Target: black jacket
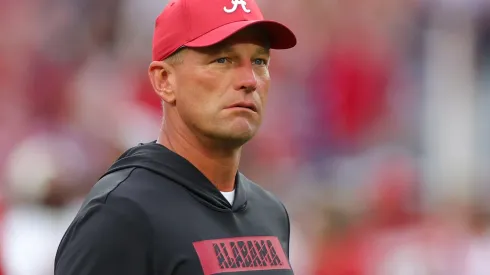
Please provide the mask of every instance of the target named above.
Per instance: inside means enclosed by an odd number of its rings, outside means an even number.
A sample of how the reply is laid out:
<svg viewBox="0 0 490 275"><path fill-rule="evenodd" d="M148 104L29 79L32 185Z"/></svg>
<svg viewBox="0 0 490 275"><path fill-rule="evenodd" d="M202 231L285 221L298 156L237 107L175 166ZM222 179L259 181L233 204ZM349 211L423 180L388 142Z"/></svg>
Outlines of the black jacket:
<svg viewBox="0 0 490 275"><path fill-rule="evenodd" d="M278 275L293 274L288 260L289 234L290 225L287 213L282 203L271 194L238 173L236 179L235 201L232 206L208 179L188 161L163 146L153 142L132 148L123 154L93 188L61 241L55 260L55 275L164 275L259 274Z"/></svg>

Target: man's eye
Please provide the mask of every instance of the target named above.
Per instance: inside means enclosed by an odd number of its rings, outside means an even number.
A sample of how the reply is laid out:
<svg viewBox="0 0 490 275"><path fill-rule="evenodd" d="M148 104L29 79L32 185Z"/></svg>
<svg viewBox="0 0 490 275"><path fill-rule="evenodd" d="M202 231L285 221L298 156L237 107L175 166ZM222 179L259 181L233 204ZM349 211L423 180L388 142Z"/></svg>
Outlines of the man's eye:
<svg viewBox="0 0 490 275"><path fill-rule="evenodd" d="M219 58L214 61L217 63L223 64L226 63L228 60L228 58L222 57L224 58Z"/></svg>
<svg viewBox="0 0 490 275"><path fill-rule="evenodd" d="M267 60L263 59L255 59L253 62L254 65L267 65Z"/></svg>

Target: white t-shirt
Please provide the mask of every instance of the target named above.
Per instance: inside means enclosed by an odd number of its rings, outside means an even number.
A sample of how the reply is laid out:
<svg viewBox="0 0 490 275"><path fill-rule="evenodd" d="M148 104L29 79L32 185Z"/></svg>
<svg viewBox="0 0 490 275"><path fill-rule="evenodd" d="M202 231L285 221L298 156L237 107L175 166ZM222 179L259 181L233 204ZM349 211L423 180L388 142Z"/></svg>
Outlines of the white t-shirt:
<svg viewBox="0 0 490 275"><path fill-rule="evenodd" d="M230 205L233 205L234 200L235 196L235 190L228 192L221 192L225 198L229 201Z"/></svg>

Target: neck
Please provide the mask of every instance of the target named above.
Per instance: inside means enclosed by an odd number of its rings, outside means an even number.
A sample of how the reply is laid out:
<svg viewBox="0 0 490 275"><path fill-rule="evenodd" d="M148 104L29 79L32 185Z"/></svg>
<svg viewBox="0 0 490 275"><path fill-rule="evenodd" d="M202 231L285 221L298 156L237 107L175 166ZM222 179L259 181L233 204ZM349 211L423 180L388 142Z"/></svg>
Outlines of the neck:
<svg viewBox="0 0 490 275"><path fill-rule="evenodd" d="M226 148L219 148L207 145L202 142L188 131L179 131L168 123L164 123L159 135L158 143L159 143L188 160L191 163L207 177L219 190L224 192L233 191L235 187L235 179L238 169L241 151L241 148L232 149Z"/></svg>

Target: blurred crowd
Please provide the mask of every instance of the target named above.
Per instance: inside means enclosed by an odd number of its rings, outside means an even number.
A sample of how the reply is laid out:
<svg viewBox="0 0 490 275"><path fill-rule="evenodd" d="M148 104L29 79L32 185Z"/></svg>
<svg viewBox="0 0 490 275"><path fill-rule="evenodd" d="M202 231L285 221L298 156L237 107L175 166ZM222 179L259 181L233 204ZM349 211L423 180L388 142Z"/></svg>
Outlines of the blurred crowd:
<svg viewBox="0 0 490 275"><path fill-rule="evenodd" d="M266 17L284 22L296 32L299 43L295 49L273 53L271 67L272 82L265 121L259 135L245 147L241 171L279 196L288 208L292 220L291 261L297 275L490 275L490 124L486 119L490 114L490 1L481 0L257 0ZM154 19L166 4L166 0L2 0L0 6L0 153L0 275L48 275L53 273L54 256L61 237L77 211L85 194L121 152L139 143L155 140L161 123L161 106L148 81L147 67L151 59L151 42Z"/></svg>

